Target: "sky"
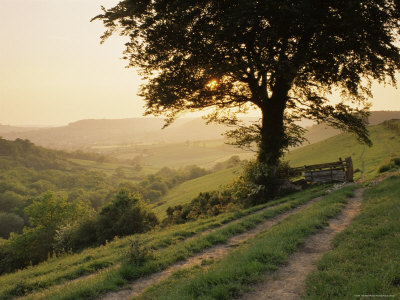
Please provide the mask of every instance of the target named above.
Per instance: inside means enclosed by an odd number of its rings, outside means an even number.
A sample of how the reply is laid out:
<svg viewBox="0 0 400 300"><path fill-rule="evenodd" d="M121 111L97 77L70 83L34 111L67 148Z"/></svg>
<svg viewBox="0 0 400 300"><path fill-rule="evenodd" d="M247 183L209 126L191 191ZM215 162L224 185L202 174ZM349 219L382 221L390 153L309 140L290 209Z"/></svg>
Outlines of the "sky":
<svg viewBox="0 0 400 300"><path fill-rule="evenodd" d="M108 8L118 3L118 0L0 0L1 5L0 16L0 34L2 42L0 44L0 124L17 125L59 126L83 119L107 119L138 117L142 116L144 101L136 95L141 81L135 70L125 68L126 61L121 60L124 41L122 37L113 37L100 46L100 37L105 29L100 21L90 22L92 18L101 12L100 4ZM400 91L393 88L374 85L373 110L400 110Z"/></svg>

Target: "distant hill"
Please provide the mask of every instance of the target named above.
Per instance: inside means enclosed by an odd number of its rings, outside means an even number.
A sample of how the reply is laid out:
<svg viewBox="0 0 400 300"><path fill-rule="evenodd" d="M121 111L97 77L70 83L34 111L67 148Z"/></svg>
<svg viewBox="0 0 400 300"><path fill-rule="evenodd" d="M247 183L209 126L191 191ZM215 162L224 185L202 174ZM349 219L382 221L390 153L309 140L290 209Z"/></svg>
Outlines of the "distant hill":
<svg viewBox="0 0 400 300"><path fill-rule="evenodd" d="M308 132L305 135L309 143L306 142L304 145L312 144L326 139L332 137L341 133L341 131L333 128L327 125L322 123L323 124L317 124L307 127ZM372 111L370 116L368 120L370 126L379 124L386 120L395 119L400 119L400 111Z"/></svg>
<svg viewBox="0 0 400 300"><path fill-rule="evenodd" d="M5 125L0 124L0 136L4 134L17 133L26 132L39 129L40 128L34 127L19 127L15 126Z"/></svg>
<svg viewBox="0 0 400 300"><path fill-rule="evenodd" d="M395 119L400 119L400 111L373 111L370 116L369 119L369 125L377 125L381 123L386 120Z"/></svg>
<svg viewBox="0 0 400 300"><path fill-rule="evenodd" d="M58 149L88 149L95 146L136 145L142 144L175 143L189 141L210 140L221 139L223 133L229 129L225 126L217 124L211 124L207 125L203 119L199 118L184 118L176 120L174 123L165 129L162 129L164 121L158 118L131 118L127 119L93 119L83 120L71 123L66 126L50 128L30 128L16 127L0 125L0 135L7 139L15 139L17 138L28 139L36 144L47 147ZM314 143L338 134L340 131L331 128L324 124L309 126L306 136L310 143ZM400 118L400 111L375 111L371 113L369 121L371 125L379 124L385 120ZM245 121L256 121L258 118L245 118ZM303 122L305 126L310 123Z"/></svg>
<svg viewBox="0 0 400 300"><path fill-rule="evenodd" d="M21 132L9 130L3 133L3 137L10 139L22 138L30 140L36 144L57 149L72 149L85 148L98 145L144 144L171 143L191 141L221 139L223 133L229 128L218 124L214 124L206 125L205 121L201 118L179 119L163 130L164 120L155 118L131 118L128 119L82 120L60 127L30 130Z"/></svg>

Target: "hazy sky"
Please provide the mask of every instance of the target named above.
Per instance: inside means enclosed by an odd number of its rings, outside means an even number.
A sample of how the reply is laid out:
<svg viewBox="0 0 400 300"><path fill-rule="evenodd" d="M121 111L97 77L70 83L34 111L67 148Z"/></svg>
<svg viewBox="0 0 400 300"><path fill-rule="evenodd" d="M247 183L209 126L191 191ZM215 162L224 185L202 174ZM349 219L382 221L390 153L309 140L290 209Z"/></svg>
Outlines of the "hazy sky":
<svg viewBox="0 0 400 300"><path fill-rule="evenodd" d="M119 2L115 0L0 0L1 5L0 16L0 124L23 125L61 125L81 119L92 118L124 118L141 116L143 111L143 103L136 94L141 81L134 69L124 69L125 63L122 59L123 39L115 36L102 45L98 44L104 29L99 21L90 23L90 19L100 12L100 4L109 7ZM374 110L400 110L400 91L389 87L375 87Z"/></svg>

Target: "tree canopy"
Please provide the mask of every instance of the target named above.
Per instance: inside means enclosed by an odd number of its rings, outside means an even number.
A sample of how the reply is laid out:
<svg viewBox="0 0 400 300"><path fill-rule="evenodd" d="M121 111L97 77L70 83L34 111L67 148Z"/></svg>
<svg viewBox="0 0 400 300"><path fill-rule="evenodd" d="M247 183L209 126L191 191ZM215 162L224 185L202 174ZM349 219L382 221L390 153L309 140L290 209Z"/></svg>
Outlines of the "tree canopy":
<svg viewBox="0 0 400 300"><path fill-rule="evenodd" d="M103 21L106 28L103 40L115 33L129 37L124 54L131 67L136 67L147 81L142 87L140 94L146 100L146 114L163 115L170 122L184 112L208 108L216 108L212 118L236 123L236 112L244 112L251 106L259 108L263 116L260 125L252 128L260 131L260 144L259 160L269 165L276 165L284 150L292 140L292 133L299 132L293 121L303 118L326 122L334 127L355 132L361 141L370 144L368 132L363 121L371 94L371 82L395 84L395 76L400 67L399 43L400 23L400 0L339 0L335 1L317 0L208 0L204 1L186 0L125 0L110 9L103 8L103 13L94 18ZM337 90L342 96L343 102L333 106L327 97Z"/></svg>

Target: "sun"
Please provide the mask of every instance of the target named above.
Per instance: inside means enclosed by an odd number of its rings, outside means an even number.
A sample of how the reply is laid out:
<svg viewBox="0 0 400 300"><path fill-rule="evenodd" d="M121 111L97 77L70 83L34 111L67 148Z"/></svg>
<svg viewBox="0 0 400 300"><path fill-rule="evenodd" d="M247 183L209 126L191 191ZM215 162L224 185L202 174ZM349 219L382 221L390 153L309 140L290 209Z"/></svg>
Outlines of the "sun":
<svg viewBox="0 0 400 300"><path fill-rule="evenodd" d="M214 79L210 81L209 81L206 86L207 87L212 90L216 89L216 88L218 85L218 80Z"/></svg>

